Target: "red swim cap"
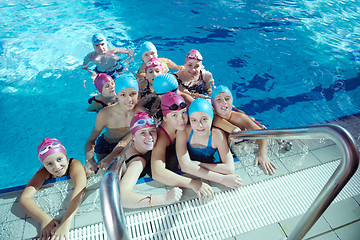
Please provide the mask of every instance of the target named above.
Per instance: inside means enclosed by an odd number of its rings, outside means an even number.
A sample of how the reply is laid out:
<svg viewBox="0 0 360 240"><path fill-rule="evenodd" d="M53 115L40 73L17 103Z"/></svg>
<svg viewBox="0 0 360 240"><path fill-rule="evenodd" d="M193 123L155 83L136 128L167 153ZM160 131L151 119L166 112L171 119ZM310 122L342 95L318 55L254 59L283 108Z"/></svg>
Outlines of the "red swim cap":
<svg viewBox="0 0 360 240"><path fill-rule="evenodd" d="M42 164L44 160L50 155L54 153L60 152L64 154L66 157L66 151L64 147L61 143L60 141L55 138L44 138L37 148L38 156L38 157Z"/></svg>

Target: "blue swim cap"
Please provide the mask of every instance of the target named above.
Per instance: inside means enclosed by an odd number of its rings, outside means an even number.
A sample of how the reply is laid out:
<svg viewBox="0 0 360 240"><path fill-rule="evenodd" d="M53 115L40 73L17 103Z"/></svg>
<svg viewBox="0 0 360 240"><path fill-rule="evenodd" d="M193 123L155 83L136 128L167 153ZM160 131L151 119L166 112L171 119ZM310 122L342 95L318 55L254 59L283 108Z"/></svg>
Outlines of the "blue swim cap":
<svg viewBox="0 0 360 240"><path fill-rule="evenodd" d="M213 120L214 114L214 113L213 109L211 105L206 99L202 98L198 98L191 102L191 103L188 109L188 116L190 117L192 113L198 112L202 112L207 113Z"/></svg>
<svg viewBox="0 0 360 240"><path fill-rule="evenodd" d="M228 87L227 87L223 85L220 85L216 87L213 91L211 97L211 103L213 104L214 99L216 96L218 94L223 92L229 94L232 99L233 99L232 93L231 92Z"/></svg>
<svg viewBox="0 0 360 240"><path fill-rule="evenodd" d="M104 36L100 33L97 33L93 35L92 38L92 43L94 47L97 43L103 42L106 42L106 40Z"/></svg>
<svg viewBox="0 0 360 240"><path fill-rule="evenodd" d="M177 92L178 88L178 84L177 80L174 75L167 73L162 73L154 78L153 82L153 86L154 90L158 95L162 95L168 92Z"/></svg>
<svg viewBox="0 0 360 240"><path fill-rule="evenodd" d="M157 52L157 50L154 44L148 41L144 42L140 47L140 57L142 60L142 55L146 52L152 50Z"/></svg>
<svg viewBox="0 0 360 240"><path fill-rule="evenodd" d="M138 84L137 80L134 75L130 74L123 74L116 78L115 88L117 93L125 89L131 88L136 90L139 91Z"/></svg>

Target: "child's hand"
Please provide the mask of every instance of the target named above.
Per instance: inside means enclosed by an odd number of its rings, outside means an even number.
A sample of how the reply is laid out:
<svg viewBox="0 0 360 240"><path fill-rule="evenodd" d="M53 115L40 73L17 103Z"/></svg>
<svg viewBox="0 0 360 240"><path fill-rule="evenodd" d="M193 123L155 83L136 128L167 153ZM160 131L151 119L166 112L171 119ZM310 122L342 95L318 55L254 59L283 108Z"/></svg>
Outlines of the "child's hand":
<svg viewBox="0 0 360 240"><path fill-rule="evenodd" d="M224 180L220 183L230 188L234 189L241 188L239 187L243 186L243 181L240 176L239 176L235 174L230 174L232 175L224 175L223 179Z"/></svg>
<svg viewBox="0 0 360 240"><path fill-rule="evenodd" d="M208 184L195 180L194 181L194 185L192 189L196 193L198 198L201 203L205 203L206 202L214 199L214 193L212 188Z"/></svg>
<svg viewBox="0 0 360 240"><path fill-rule="evenodd" d="M51 231L58 225L61 223L55 219L51 219L50 221L46 221L41 223L41 229L40 236L40 240L46 240L50 239L51 235Z"/></svg>
<svg viewBox="0 0 360 240"><path fill-rule="evenodd" d="M271 161L267 155L259 155L255 160L255 166L257 166L260 162L260 164L264 169L265 173L268 174L272 175L275 171L276 167Z"/></svg>
<svg viewBox="0 0 360 240"><path fill-rule="evenodd" d="M93 158L89 159L85 164L85 168L86 176L89 177L95 174L95 173L98 168L98 162L97 164Z"/></svg>
<svg viewBox="0 0 360 240"><path fill-rule="evenodd" d="M68 239L69 228L63 224L61 225L57 225L51 232L52 236L50 240L61 240L63 239L68 240L69 238Z"/></svg>
<svg viewBox="0 0 360 240"><path fill-rule="evenodd" d="M178 187L175 187L171 189L166 195L166 200L164 204L171 204L179 201L182 195L182 189Z"/></svg>

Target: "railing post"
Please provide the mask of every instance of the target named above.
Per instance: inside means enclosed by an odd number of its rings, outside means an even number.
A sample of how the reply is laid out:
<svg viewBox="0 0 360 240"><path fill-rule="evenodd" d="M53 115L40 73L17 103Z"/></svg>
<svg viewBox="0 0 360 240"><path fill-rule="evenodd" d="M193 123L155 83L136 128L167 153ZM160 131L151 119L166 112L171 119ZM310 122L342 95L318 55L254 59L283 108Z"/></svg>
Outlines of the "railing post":
<svg viewBox="0 0 360 240"><path fill-rule="evenodd" d="M116 240L129 239L125 223L124 215L122 206L121 201L119 183L118 176L113 172L106 171L102 177L100 187L100 194L102 213L105 226L107 232L107 236L112 240Z"/></svg>

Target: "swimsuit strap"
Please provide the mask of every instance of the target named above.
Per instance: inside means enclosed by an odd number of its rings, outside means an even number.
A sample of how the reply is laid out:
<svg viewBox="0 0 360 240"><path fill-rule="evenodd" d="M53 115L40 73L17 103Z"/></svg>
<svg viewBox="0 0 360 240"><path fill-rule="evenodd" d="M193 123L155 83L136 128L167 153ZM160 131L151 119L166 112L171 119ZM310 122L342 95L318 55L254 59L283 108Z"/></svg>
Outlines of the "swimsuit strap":
<svg viewBox="0 0 360 240"><path fill-rule="evenodd" d="M160 125L157 127L160 128L164 133L167 137L170 143L171 145L172 143L171 138L170 137L166 130Z"/></svg>
<svg viewBox="0 0 360 240"><path fill-rule="evenodd" d="M136 154L134 155L133 155L126 160L125 159L125 163L127 163L131 161L133 159L137 157L144 157L140 154Z"/></svg>

